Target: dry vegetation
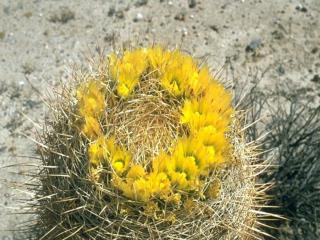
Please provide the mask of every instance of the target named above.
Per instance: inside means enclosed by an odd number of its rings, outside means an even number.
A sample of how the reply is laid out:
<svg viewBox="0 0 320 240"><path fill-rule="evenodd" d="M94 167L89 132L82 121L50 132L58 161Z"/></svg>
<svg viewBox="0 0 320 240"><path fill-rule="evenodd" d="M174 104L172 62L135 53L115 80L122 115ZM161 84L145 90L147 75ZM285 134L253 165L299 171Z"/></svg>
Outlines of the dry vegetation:
<svg viewBox="0 0 320 240"><path fill-rule="evenodd" d="M270 204L277 206L279 207L271 212L280 214L288 220L277 221L271 225L277 229L269 229L268 232L280 239L319 239L320 213L320 193L319 189L320 179L320 108L317 103L317 98L312 97L304 88L291 87L287 85L279 84L273 89L264 90L258 87L256 80L260 78L256 76L254 86L243 102L243 106L251 109L249 116L251 121L258 121L260 122L251 128L248 135L249 139L255 139L264 132L268 133L262 143L262 147L266 152L263 158L271 158L275 166L268 173L262 176L262 181L273 182L273 186L268 193L274 197Z"/></svg>

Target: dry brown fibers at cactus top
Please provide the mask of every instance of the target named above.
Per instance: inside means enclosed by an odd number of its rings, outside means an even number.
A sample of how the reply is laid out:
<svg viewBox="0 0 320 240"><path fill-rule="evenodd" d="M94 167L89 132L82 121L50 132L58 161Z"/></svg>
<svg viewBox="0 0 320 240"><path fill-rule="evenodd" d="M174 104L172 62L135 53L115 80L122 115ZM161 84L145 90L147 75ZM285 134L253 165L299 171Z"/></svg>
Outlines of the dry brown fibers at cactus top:
<svg viewBox="0 0 320 240"><path fill-rule="evenodd" d="M99 177L105 180L94 180L90 174L90 165L87 154L89 141L81 133L77 124L79 117L75 92L79 85L92 79L112 82L105 66L105 56L93 66L91 71L74 71L71 82L64 86L53 98L46 100L49 104L48 118L42 132L37 136L38 152L41 157L43 165L35 175L39 182L28 190L36 191L36 196L29 204L29 208L36 216L36 220L29 225L26 230L32 239L262 239L266 235L264 227L266 220L274 219L275 215L260 210L269 202L265 191L270 188L269 184L258 183L257 177L267 168L265 163L260 159L260 151L255 142L247 142L245 135L248 127L246 121L246 111L237 108L231 119L230 127L226 135L230 142L229 162L225 167L213 169L211 173L212 178L207 178L205 186L215 186L214 196L205 198L194 195L193 190L185 195L182 191L180 197L175 204L167 203L160 199L152 200L150 205L141 200L131 199L123 195L122 191L109 184L113 179L107 174ZM143 115L143 107L135 106L134 111ZM140 132L141 126L137 125L133 132ZM145 145L157 143L145 139ZM151 83L144 81L146 88ZM134 125L127 125L132 129Z"/></svg>

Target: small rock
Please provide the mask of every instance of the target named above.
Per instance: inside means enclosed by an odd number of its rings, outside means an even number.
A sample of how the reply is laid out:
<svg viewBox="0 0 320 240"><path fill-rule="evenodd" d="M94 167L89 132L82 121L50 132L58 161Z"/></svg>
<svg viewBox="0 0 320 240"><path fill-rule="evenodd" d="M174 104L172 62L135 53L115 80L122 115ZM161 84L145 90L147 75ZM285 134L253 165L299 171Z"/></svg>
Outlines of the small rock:
<svg viewBox="0 0 320 240"><path fill-rule="evenodd" d="M36 101L28 99L28 101L27 99L24 103L23 101L23 106L27 108L31 109L41 104L41 103L40 101Z"/></svg>
<svg viewBox="0 0 320 240"><path fill-rule="evenodd" d="M148 3L148 0L138 0L135 2L135 6L138 7L145 5Z"/></svg>
<svg viewBox="0 0 320 240"><path fill-rule="evenodd" d="M5 32L4 31L0 31L0 40L4 39L5 35Z"/></svg>
<svg viewBox="0 0 320 240"><path fill-rule="evenodd" d="M307 12L308 11L306 7L300 4L298 6L297 5L295 9L298 11L303 12Z"/></svg>
<svg viewBox="0 0 320 240"><path fill-rule="evenodd" d="M311 80L311 81L316 83L320 83L320 76L317 74L315 74Z"/></svg>
<svg viewBox="0 0 320 240"><path fill-rule="evenodd" d="M182 28L182 30L181 31L183 36L187 36L188 35L188 31L187 28Z"/></svg>
<svg viewBox="0 0 320 240"><path fill-rule="evenodd" d="M255 39L250 42L249 45L246 46L245 51L248 52L254 52L259 48L262 46L262 42L260 38L256 39Z"/></svg>
<svg viewBox="0 0 320 240"><path fill-rule="evenodd" d="M24 86L25 85L25 81L22 80L18 82L19 87L20 86Z"/></svg>
<svg viewBox="0 0 320 240"><path fill-rule="evenodd" d="M284 34L280 31L276 30L271 33L274 39L279 40L283 39L284 38Z"/></svg>
<svg viewBox="0 0 320 240"><path fill-rule="evenodd" d="M108 16L111 17L116 13L115 7L113 6L111 6L108 11Z"/></svg>
<svg viewBox="0 0 320 240"><path fill-rule="evenodd" d="M49 20L52 22L56 23L60 22L59 23L65 24L71 20L73 20L75 17L75 13L72 11L67 7L63 7L59 9L58 12L54 13L50 18Z"/></svg>
<svg viewBox="0 0 320 240"><path fill-rule="evenodd" d="M6 146L0 146L0 152L4 152L6 150Z"/></svg>
<svg viewBox="0 0 320 240"><path fill-rule="evenodd" d="M218 33L219 31L218 27L215 25L210 25L209 28L214 31Z"/></svg>
<svg viewBox="0 0 320 240"><path fill-rule="evenodd" d="M30 62L27 62L22 65L23 71L24 74L28 75L32 73L35 69L34 65Z"/></svg>
<svg viewBox="0 0 320 240"><path fill-rule="evenodd" d="M188 0L188 5L191 9L192 8L196 7L196 0Z"/></svg>
<svg viewBox="0 0 320 240"><path fill-rule="evenodd" d="M280 64L277 68L276 70L279 75L281 76L285 74L285 70L284 67Z"/></svg>
<svg viewBox="0 0 320 240"><path fill-rule="evenodd" d="M137 22L143 20L144 17L142 13L137 13L133 20L135 22Z"/></svg>
<svg viewBox="0 0 320 240"><path fill-rule="evenodd" d="M312 54L316 54L318 51L319 50L318 47L314 47L311 51Z"/></svg>
<svg viewBox="0 0 320 240"><path fill-rule="evenodd" d="M112 33L106 34L105 38L104 36L104 41L107 42L111 42L115 39L115 35L114 32Z"/></svg>
<svg viewBox="0 0 320 240"><path fill-rule="evenodd" d="M8 15L9 13L10 15L10 7L9 6L5 6L3 9L4 13Z"/></svg>
<svg viewBox="0 0 320 240"><path fill-rule="evenodd" d="M122 10L118 10L117 12L116 10L115 16L119 19L123 19L124 17L124 12Z"/></svg>
<svg viewBox="0 0 320 240"><path fill-rule="evenodd" d="M186 12L187 11L183 10L181 11L175 15L174 19L180 21L184 21L186 16Z"/></svg>
<svg viewBox="0 0 320 240"><path fill-rule="evenodd" d="M30 11L26 12L24 14L25 17L30 18L32 16L32 12Z"/></svg>

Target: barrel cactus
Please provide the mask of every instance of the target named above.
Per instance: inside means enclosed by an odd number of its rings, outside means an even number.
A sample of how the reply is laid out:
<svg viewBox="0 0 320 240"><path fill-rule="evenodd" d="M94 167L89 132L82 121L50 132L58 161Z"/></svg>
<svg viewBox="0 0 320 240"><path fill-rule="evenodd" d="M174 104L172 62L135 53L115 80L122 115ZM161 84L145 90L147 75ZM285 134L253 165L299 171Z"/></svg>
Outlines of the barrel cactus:
<svg viewBox="0 0 320 240"><path fill-rule="evenodd" d="M179 49L170 50L161 46L153 46L148 48L130 48L107 56L92 70L74 75L74 79L58 96L58 100L51 103L50 120L38 140L40 153L43 165L39 177L40 181L37 190L37 203L33 207L37 216L36 224L32 226L36 239L221 239L253 239L262 237L263 232L259 227L259 216L267 216L260 209L265 202L264 185L258 185L256 181L257 172L261 170L261 165L257 160L257 151L254 143L246 143L244 135L243 113L232 106L232 94L216 79L212 76L207 66Z"/></svg>

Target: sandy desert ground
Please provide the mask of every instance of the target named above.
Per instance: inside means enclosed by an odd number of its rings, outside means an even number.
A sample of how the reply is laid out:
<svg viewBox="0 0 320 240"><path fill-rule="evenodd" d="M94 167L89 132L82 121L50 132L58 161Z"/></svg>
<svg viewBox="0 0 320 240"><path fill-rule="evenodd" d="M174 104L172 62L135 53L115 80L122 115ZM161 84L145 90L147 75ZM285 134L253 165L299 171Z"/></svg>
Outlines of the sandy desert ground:
<svg viewBox="0 0 320 240"><path fill-rule="evenodd" d="M215 72L224 66L222 77L228 80L244 81L251 78L256 74L264 75L260 85L271 89L277 82L303 87L308 94L320 96L320 0L199 0L192 1L182 0L177 1L159 0L111 0L72 0L68 1L58 0L0 0L0 180L0 240L11 240L19 238L6 230L17 229L17 224L28 218L26 216L14 214L20 212L18 198L26 198L28 194L14 190L12 182L25 180L17 174L25 171L26 167L5 168L6 165L31 162L37 163L36 159L28 158L35 155L35 144L28 138L36 129L35 124L43 122L46 108L40 96L45 95L62 82L68 81L73 64L86 65L86 57L95 55L103 48L106 52L110 51L114 43L138 42L142 44L157 42L173 46L177 45L197 57L204 57Z"/></svg>

